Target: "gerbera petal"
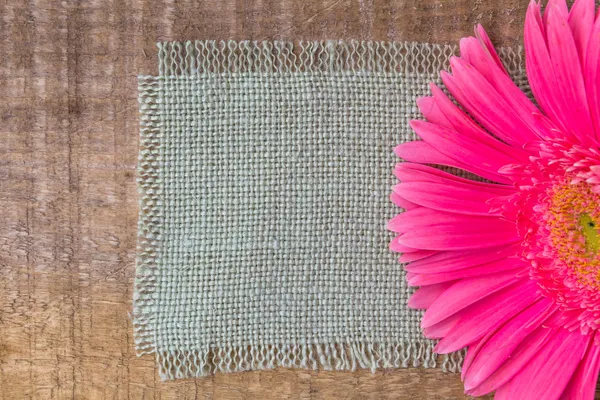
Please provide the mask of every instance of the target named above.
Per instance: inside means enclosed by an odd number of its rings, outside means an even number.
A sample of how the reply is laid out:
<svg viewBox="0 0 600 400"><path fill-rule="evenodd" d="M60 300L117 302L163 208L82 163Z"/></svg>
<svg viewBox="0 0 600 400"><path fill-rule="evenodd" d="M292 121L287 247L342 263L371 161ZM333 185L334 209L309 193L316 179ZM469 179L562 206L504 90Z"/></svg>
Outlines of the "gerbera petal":
<svg viewBox="0 0 600 400"><path fill-rule="evenodd" d="M413 203L433 209L443 211L472 215L499 215L499 212L492 213L489 206L488 201L497 198L497 194L487 192L473 185L455 183L451 184L445 184L422 182L406 182L398 184L394 188L394 192Z"/></svg>
<svg viewBox="0 0 600 400"><path fill-rule="evenodd" d="M464 279L457 282L449 288L428 308L423 317L421 325L424 328L431 326L456 313L468 306L522 279L515 276L514 272L510 271L486 276Z"/></svg>
<svg viewBox="0 0 600 400"><path fill-rule="evenodd" d="M544 12L544 17L543 21L546 26L548 25L548 15L547 11L551 8L556 8L560 13L564 15L568 15L569 12L568 7L565 0L548 0L548 2L546 5Z"/></svg>
<svg viewBox="0 0 600 400"><path fill-rule="evenodd" d="M390 247L389 245L390 250L395 252L402 253L407 253L416 252L420 250L418 249L408 247L399 242L399 237L395 237L390 243Z"/></svg>
<svg viewBox="0 0 600 400"><path fill-rule="evenodd" d="M464 392L472 396L480 396L492 392L506 383L514 376L542 349L553 339L558 335L559 330L554 330L546 328L540 327L524 339L512 353L510 357L488 378L481 384L473 389Z"/></svg>
<svg viewBox="0 0 600 400"><path fill-rule="evenodd" d="M561 130L565 134L572 138L572 134L567 128L566 122L568 118L567 109L559 89L556 86L556 80L549 51L546 45L546 41L544 29L544 25L540 23L541 19L540 10L540 6L536 1L531 0L526 15L524 40L526 56L526 69L529 82L534 95L538 103L544 111L554 122Z"/></svg>
<svg viewBox="0 0 600 400"><path fill-rule="evenodd" d="M468 219L469 217L456 214L441 212L422 207L419 207L399 214L390 220L387 227L391 232L404 233L409 232L423 227L424 226L434 229L435 226L449 224L456 224Z"/></svg>
<svg viewBox="0 0 600 400"><path fill-rule="evenodd" d="M400 255L399 260L400 263L408 263L426 258L439 253L438 251L424 250L419 250L417 251Z"/></svg>
<svg viewBox="0 0 600 400"><path fill-rule="evenodd" d="M465 376L469 370L473 362L478 355L482 347L487 341L495 332L494 331L490 331L480 339L477 340L468 346L464 361L462 366L461 377L464 382Z"/></svg>
<svg viewBox="0 0 600 400"><path fill-rule="evenodd" d="M443 354L459 350L484 336L487 332L497 330L504 322L531 305L540 296L537 292L537 283L525 277L525 279L499 291L489 296L460 312L461 319L436 346L435 351Z"/></svg>
<svg viewBox="0 0 600 400"><path fill-rule="evenodd" d="M394 153L405 161L413 163L445 165L462 169L467 166L467 164L458 160L455 160L445 155L429 144L421 140L417 140L400 144L394 148ZM510 181L506 180L507 184Z"/></svg>
<svg viewBox="0 0 600 400"><path fill-rule="evenodd" d="M508 382L497 390L495 399L537 399L554 400L559 399L580 362L591 337L582 335L578 332L570 332L563 329L552 339Z"/></svg>
<svg viewBox="0 0 600 400"><path fill-rule="evenodd" d="M563 10L562 6L548 6L544 16L547 21L545 34L538 22L539 5L532 0L526 14L525 33L526 67L530 85L536 99L544 111L548 115L561 131L563 137L569 140L589 144L593 143L594 131L584 91L583 100L585 104L578 102L581 98L583 80L578 55L572 34L567 22L567 11Z"/></svg>
<svg viewBox="0 0 600 400"><path fill-rule="evenodd" d="M451 185L455 183L471 185L499 196L513 195L516 191L514 186L476 181L457 176L441 170L441 169L425 165L413 163L400 163L395 166L394 175L402 182L425 182Z"/></svg>
<svg viewBox="0 0 600 400"><path fill-rule="evenodd" d="M429 285L461 279L495 273L502 271L513 270L518 268L522 269L530 265L518 257L510 257L471 267L457 270L451 270L434 274L428 273L423 273L411 272L410 276L407 273L407 280L410 286L414 286Z"/></svg>
<svg viewBox="0 0 600 400"><path fill-rule="evenodd" d="M459 322L461 318L461 315L455 314L431 326L427 327L423 329L423 334L426 338L433 339L440 339L446 336Z"/></svg>
<svg viewBox="0 0 600 400"><path fill-rule="evenodd" d="M489 37L481 24L477 24L475 28L475 34L477 38L481 43L484 47L490 56L498 66L504 73L508 74L504 66L493 45Z"/></svg>
<svg viewBox="0 0 600 400"><path fill-rule="evenodd" d="M595 390L598 380L598 375L600 372L600 346L593 344L591 344L588 349L585 356L578 366L562 396L561 399L566 400L594 400Z"/></svg>
<svg viewBox="0 0 600 400"><path fill-rule="evenodd" d="M511 355L514 350L524 339L541 325L551 311L555 310L556 306L550 300L543 298L524 310L513 318L496 332L484 343L480 347L478 354L463 375L465 390L469 391L477 387L495 372Z"/></svg>
<svg viewBox="0 0 600 400"><path fill-rule="evenodd" d="M581 65L585 65L585 58L594 23L595 9L594 0L576 0L571 8L568 20L570 28L572 32L579 56Z"/></svg>
<svg viewBox="0 0 600 400"><path fill-rule="evenodd" d="M440 284L431 285L427 286L423 286L416 290L411 296L408 301L408 307L415 309L426 309L447 289L453 284L451 283L442 283Z"/></svg>
<svg viewBox="0 0 600 400"><path fill-rule="evenodd" d="M421 97L416 100L418 108L423 115L427 121L445 127L450 128L453 126L448 119L444 114L438 105L434 97Z"/></svg>
<svg viewBox="0 0 600 400"><path fill-rule="evenodd" d="M464 269L517 255L521 247L520 243L496 248L477 249L468 251L447 251L438 253L429 257L418 260L409 264L404 268L408 271L419 273L437 273Z"/></svg>
<svg viewBox="0 0 600 400"><path fill-rule="evenodd" d="M478 216L464 215L434 210L424 207L420 207L403 212L388 222L388 229L394 232L401 233L410 233L426 231L434 231L437 229L452 229L453 226L458 225L456 228L465 232L484 233L492 230L501 231L508 230L516 232L514 222L491 216ZM437 232L442 235L445 232Z"/></svg>
<svg viewBox="0 0 600 400"><path fill-rule="evenodd" d="M600 39L600 17L596 17L591 34L591 39L588 44L587 49L584 67L584 75L586 87L587 98L589 103L590 111L594 125L597 138L600 138Z"/></svg>
<svg viewBox="0 0 600 400"><path fill-rule="evenodd" d="M397 206L406 210L409 210L418 207L418 205L409 201L397 194L397 193L393 192L390 196L390 200Z"/></svg>
<svg viewBox="0 0 600 400"><path fill-rule="evenodd" d="M403 143L395 147L394 151L397 156L411 163L430 164L442 165L456 168L464 170L493 181L508 184L512 182L509 178L498 173L494 173L470 164L449 157L437 150L430 144L420 140Z"/></svg>
<svg viewBox="0 0 600 400"><path fill-rule="evenodd" d="M541 7L541 3L535 0L531 0L527 11L530 13L533 18L533 20L537 25L541 31L543 37L545 42L545 34L546 36L545 27L545 23L542 18ZM528 15L526 13L526 18Z"/></svg>
<svg viewBox="0 0 600 400"><path fill-rule="evenodd" d="M452 57L450 61L453 75L443 72L441 74L444 83L450 92L467 111L489 131L507 143L516 148L522 148L526 143L539 140L538 135L523 122L506 101L490 83L474 68L461 58Z"/></svg>
<svg viewBox="0 0 600 400"><path fill-rule="evenodd" d="M485 178L498 181L498 176L502 176L497 172L503 165L514 163L515 159L504 154L491 147L466 136L456 134L455 131L437 125L422 121L413 120L410 124L414 131L427 143L445 155L453 160L468 160L470 170L474 168L479 171L483 171L483 174L476 172ZM501 177L503 183L507 182L504 177Z"/></svg>
<svg viewBox="0 0 600 400"><path fill-rule="evenodd" d="M555 133L551 129L554 125L544 116L540 112L533 104L530 100L516 85L507 74L504 68L499 67L492 56L490 56L482 43L473 37L463 38L460 43L461 56L487 80L510 107L507 111L512 114L512 119L521 119L526 126L540 138L545 138L554 137ZM482 27L479 27L480 30L484 32Z"/></svg>
<svg viewBox="0 0 600 400"><path fill-rule="evenodd" d="M461 250L479 248L493 247L501 245L514 243L519 240L515 234L508 230L492 233L486 232L482 233L474 232L462 232L459 226L443 226L438 228L438 232L412 232L406 233L400 237L400 242L406 246L416 248L428 250Z"/></svg>
<svg viewBox="0 0 600 400"><path fill-rule="evenodd" d="M390 221L388 229L403 234L398 237L398 242L404 246L426 250L463 250L493 247L512 244L520 240L516 230L514 222L494 217L473 216L445 213L420 207L401 214Z"/></svg>
<svg viewBox="0 0 600 400"><path fill-rule="evenodd" d="M465 112L455 105L445 93L435 84L431 83L430 88L434 98L436 106L448 121L438 125L452 129L457 132L494 149L519 161L526 161L529 155L527 152L519 148L512 147L498 140L485 131L470 118Z"/></svg>
<svg viewBox="0 0 600 400"><path fill-rule="evenodd" d="M579 138L582 144L589 145L593 144L594 130L589 110L581 64L575 41L568 23L568 14L560 7L549 6L545 12L548 16L547 27L547 36L548 46L556 79L556 85L567 107L568 119L562 122Z"/></svg>

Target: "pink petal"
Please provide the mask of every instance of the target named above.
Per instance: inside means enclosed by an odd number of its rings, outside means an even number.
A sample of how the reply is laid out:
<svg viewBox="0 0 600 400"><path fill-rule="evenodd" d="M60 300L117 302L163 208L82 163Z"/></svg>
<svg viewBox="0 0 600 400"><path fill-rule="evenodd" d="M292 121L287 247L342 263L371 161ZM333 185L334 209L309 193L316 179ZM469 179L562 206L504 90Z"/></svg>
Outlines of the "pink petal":
<svg viewBox="0 0 600 400"><path fill-rule="evenodd" d="M415 309L426 309L447 289L453 284L449 283L435 284L437 285L424 286L415 291L411 296L408 302L408 307Z"/></svg>
<svg viewBox="0 0 600 400"><path fill-rule="evenodd" d="M422 273L438 273L469 268L478 265L484 264L505 258L517 255L521 248L521 244L513 244L515 245L504 246L497 248L478 249L467 251L449 251L441 252L426 258L415 261L404 267L408 271Z"/></svg>
<svg viewBox="0 0 600 400"><path fill-rule="evenodd" d="M579 126L572 116L572 108L579 106L569 102L567 97L569 88L560 88L564 85L558 84L559 78L565 79L565 72L562 68L558 72L554 69L561 66L554 64L546 45L545 33L539 22L539 5L532 0L529 6L525 20L525 49L527 74L531 88L536 99L544 111L562 132L563 136L570 141L578 137L588 141L593 132L574 132L573 128ZM553 7L555 11L546 15L554 14L552 29L553 45L555 45L557 28L555 20L561 15L556 11L561 9ZM557 57L560 57L555 48L552 53L557 53ZM573 39L569 29L569 34L573 42ZM579 62L577 55L575 61Z"/></svg>
<svg viewBox="0 0 600 400"><path fill-rule="evenodd" d="M549 7L546 12L548 16L547 33L548 46L556 79L556 86L560 92L568 111L568 119L562 122L586 145L592 145L595 135L589 110L581 64L575 41L567 20L568 16L560 7Z"/></svg>
<svg viewBox="0 0 600 400"><path fill-rule="evenodd" d="M413 163L432 164L451 166L462 169L468 165L459 160L455 160L443 154L427 143L417 140L403 143L395 147L394 151L396 155L405 161Z"/></svg>
<svg viewBox="0 0 600 400"><path fill-rule="evenodd" d="M431 326L427 327L423 329L423 334L426 338L433 339L439 339L444 337L454 328L461 318L461 314L455 314Z"/></svg>
<svg viewBox="0 0 600 400"><path fill-rule="evenodd" d="M512 183L509 178L497 173L493 173L469 164L460 160L449 157L439 151L432 145L423 141L412 141L398 145L394 150L397 156L411 163L432 164L448 166L464 170L494 181L506 184Z"/></svg>
<svg viewBox="0 0 600 400"><path fill-rule="evenodd" d="M561 399L566 400L593 400L600 370L600 346L593 344L591 344L588 349L585 356L579 365L563 394Z"/></svg>
<svg viewBox="0 0 600 400"><path fill-rule="evenodd" d="M552 339L524 366L522 370L496 392L495 399L513 399L517 398L554 400L559 399L580 362L591 337L582 335L578 332L570 332L563 329Z"/></svg>
<svg viewBox="0 0 600 400"><path fill-rule="evenodd" d="M538 328L547 317L550 311L557 309L550 300L544 298L535 303L516 316L503 326L488 339L481 347L478 355L474 359L469 369L465 373L463 378L465 387L465 390L469 391L477 387L493 374L506 360L523 340L530 334Z"/></svg>
<svg viewBox="0 0 600 400"><path fill-rule="evenodd" d="M585 59L591 35L594 22L595 10L594 0L576 0L571 8L568 20L577 48L581 64L581 65L585 65Z"/></svg>
<svg viewBox="0 0 600 400"><path fill-rule="evenodd" d="M418 249L416 249L402 245L399 240L399 236L397 236L390 242L390 246L389 247L391 251L401 253L410 253L418 251Z"/></svg>
<svg viewBox="0 0 600 400"><path fill-rule="evenodd" d="M469 138L492 148L507 156L512 158L517 162L523 162L527 161L529 156L527 152L519 148L512 147L498 140L485 131L478 125L463 111L455 105L441 89L434 84L429 84L437 106L447 119L451 126L441 125L447 128L453 128L454 131Z"/></svg>
<svg viewBox="0 0 600 400"><path fill-rule="evenodd" d="M548 342L556 336L559 331L540 327L522 341L507 360L487 379L481 384L474 389L465 392L472 396L480 396L492 392L506 383L514 376L542 349L546 346Z"/></svg>
<svg viewBox="0 0 600 400"><path fill-rule="evenodd" d="M450 122L438 106L434 97L422 97L417 99L417 105L419 109L428 122L429 122L449 128L453 127Z"/></svg>
<svg viewBox="0 0 600 400"><path fill-rule="evenodd" d="M396 193L392 193L390 196L390 200L397 206L406 210L414 209L414 208L418 207L418 205L407 200Z"/></svg>
<svg viewBox="0 0 600 400"><path fill-rule="evenodd" d="M560 310L551 315L544 321L543 326L546 327L554 329L562 328L566 321L565 313Z"/></svg>
<svg viewBox="0 0 600 400"><path fill-rule="evenodd" d="M470 186L474 186L487 192L493 193L499 196L513 195L516 190L513 186L475 181L451 174L431 166L414 163L400 163L396 165L394 172L395 176L402 182L426 182L452 185L456 182L460 184L465 184Z"/></svg>
<svg viewBox="0 0 600 400"><path fill-rule="evenodd" d="M434 284L483 275L520 268L529 267L529 264L517 257L512 257L510 258L505 258L488 263L475 266L468 268L461 269L432 274L425 274L412 272L413 275L409 278L407 276L407 280L410 286L434 285Z"/></svg>
<svg viewBox="0 0 600 400"><path fill-rule="evenodd" d="M499 68L507 75L509 75L505 68L492 43L489 37L481 24L477 24L475 28L475 34L477 38L484 47L489 55Z"/></svg>
<svg viewBox="0 0 600 400"><path fill-rule="evenodd" d="M550 128L554 125L544 116L540 112L529 99L516 85L506 73L506 71L496 63L479 41L472 37L470 38L465 38L461 40L461 56L483 76L492 86L510 107L509 113L514 114L510 118L518 120L519 118L533 132L539 137L547 138L557 136Z"/></svg>
<svg viewBox="0 0 600 400"><path fill-rule="evenodd" d="M393 219L388 225L388 229L403 234L399 238L399 243L405 246L425 250L463 250L493 247L515 243L520 240L513 222L499 218L453 214L436 211L421 207L403 213Z"/></svg>
<svg viewBox="0 0 600 400"><path fill-rule="evenodd" d="M569 119L569 115L568 111L570 107L563 98L563 94L557 86L557 81L549 51L546 45L545 33L543 27L540 23L541 18L540 13L540 6L533 0L531 0L526 16L525 25L525 33L524 37L526 57L526 69L530 85L537 101L541 107L568 139L573 140L574 136L569 130L567 122Z"/></svg>
<svg viewBox="0 0 600 400"><path fill-rule="evenodd" d="M447 162L453 162L455 161L441 153L432 146L422 141L410 141L399 145L394 148L394 153L405 161L417 163L448 165Z"/></svg>
<svg viewBox="0 0 600 400"><path fill-rule="evenodd" d="M489 340L489 338L495 334L495 331L490 331L480 339L477 340L468 346L468 348L463 364L461 374L461 380L464 381L465 377L469 370L472 364L475 359L479 354L481 349L485 343Z"/></svg>
<svg viewBox="0 0 600 400"><path fill-rule="evenodd" d="M454 328L437 344L435 351L439 353L447 353L459 350L479 339L491 331L495 331L509 319L531 305L539 298L537 283L529 279L525 280L503 289L491 295L460 312L461 318Z"/></svg>
<svg viewBox="0 0 600 400"><path fill-rule="evenodd" d="M534 21L541 31L544 39L544 44L546 36L545 28L545 23L542 18L541 11L541 3L536 0L531 0L527 11L531 11L532 20ZM526 16L527 18L527 13Z"/></svg>
<svg viewBox="0 0 600 400"><path fill-rule="evenodd" d="M488 232L494 230L499 231L508 230L516 232L515 223L498 217L488 216L478 216L464 215L434 210L424 207L419 207L404 212L396 216L388 222L388 229L394 232L408 234L406 233L425 232L442 233L438 229L452 229L452 227L463 231L467 233L474 232L483 234L496 232Z"/></svg>
<svg viewBox="0 0 600 400"><path fill-rule="evenodd" d="M568 7L565 0L548 0L548 3L547 3L544 11L543 20L544 25L547 27L548 23L548 10L552 8L556 8L560 14L567 16L569 12Z"/></svg>
<svg viewBox="0 0 600 400"><path fill-rule="evenodd" d="M484 171L483 177L497 181L498 171L503 165L514 163L514 159L469 137L457 134L455 131L436 125L422 121L413 120L410 124L413 129L424 141L438 150L451 159L469 163L472 167L478 170Z"/></svg>
<svg viewBox="0 0 600 400"><path fill-rule="evenodd" d="M481 277L470 278L458 281L444 292L430 307L425 313L420 325L424 328L431 326L456 313L468 306L506 287L519 281L513 272L509 271Z"/></svg>
<svg viewBox="0 0 600 400"><path fill-rule="evenodd" d="M460 58L454 57L450 60L453 76L443 73L442 78L447 87L460 104L464 106L485 128L515 148L521 148L526 143L539 140L538 136L528 125L524 123L507 102L489 82L472 66ZM513 83L508 79L511 85Z"/></svg>
<svg viewBox="0 0 600 400"><path fill-rule="evenodd" d="M490 212L490 207L487 202L498 197L496 194L487 192L473 185L455 183L451 184L443 184L423 182L405 182L394 187L394 192L413 203L437 210L472 215L499 215L499 212L494 213Z"/></svg>
<svg viewBox="0 0 600 400"><path fill-rule="evenodd" d="M600 42L598 39L600 36L600 18L597 17L593 27L591 39L588 44L584 68L584 75L586 87L587 98L589 103L590 111L594 125L597 138L600 138Z"/></svg>
<svg viewBox="0 0 600 400"><path fill-rule="evenodd" d="M408 263L429 257L433 255L438 254L438 251L424 250L418 250L418 251L410 253L402 254L399 258L399 262L402 263Z"/></svg>

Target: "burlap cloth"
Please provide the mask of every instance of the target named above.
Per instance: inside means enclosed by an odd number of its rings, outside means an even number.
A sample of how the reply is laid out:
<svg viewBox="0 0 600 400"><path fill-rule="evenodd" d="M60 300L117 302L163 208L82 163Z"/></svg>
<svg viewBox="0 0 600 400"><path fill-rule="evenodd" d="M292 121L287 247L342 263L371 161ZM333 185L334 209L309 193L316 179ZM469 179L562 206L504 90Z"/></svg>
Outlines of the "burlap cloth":
<svg viewBox="0 0 600 400"><path fill-rule="evenodd" d="M159 43L159 75L139 77L140 130L141 136L139 167L140 211L137 275L134 304L135 339L138 353L155 353L164 379L203 376L212 373L283 367L339 369L437 366L456 372L462 360L462 353L441 357L433 353L433 342L423 339L419 325L421 313L406 308L411 289L406 286L402 267L387 247L393 235L386 230L386 222L399 211L388 199L395 182L391 170L398 161L392 151L397 144L415 138L407 122L419 116L414 99L429 93L428 82L436 81L456 48L448 46L405 43L338 42L213 42ZM524 89L526 84L521 50L503 49L501 53L511 74Z"/></svg>

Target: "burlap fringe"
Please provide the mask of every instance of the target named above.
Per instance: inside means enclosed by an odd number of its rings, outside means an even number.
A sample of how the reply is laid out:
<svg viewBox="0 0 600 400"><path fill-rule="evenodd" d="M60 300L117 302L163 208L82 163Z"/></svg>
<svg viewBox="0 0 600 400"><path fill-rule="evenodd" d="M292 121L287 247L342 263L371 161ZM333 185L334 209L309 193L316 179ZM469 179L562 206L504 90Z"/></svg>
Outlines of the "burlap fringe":
<svg viewBox="0 0 600 400"><path fill-rule="evenodd" d="M159 181L159 170L162 158L160 152L161 123L157 111L159 106L157 98L160 84L154 77L140 77L138 81L140 117L140 144L137 177L139 196L139 208L135 292L133 302L134 339L138 355L155 352L155 340L152 328L155 322L156 314L154 295L156 289L157 249L161 223L161 195Z"/></svg>
<svg viewBox="0 0 600 400"><path fill-rule="evenodd" d="M464 358L464 351L439 356L433 352L434 343L429 341L382 344L371 342L350 341L333 344L284 345L263 345L233 346L214 348L207 347L200 350L173 350L157 352L157 359L160 376L162 380L209 376L217 372L226 373L254 370L266 370L279 367L321 370L354 371L358 369L370 369L374 374L378 369L418 367L433 368L440 365L444 372L459 372Z"/></svg>
<svg viewBox="0 0 600 400"><path fill-rule="evenodd" d="M297 43L278 41L206 41L166 42L158 43L159 59L159 75L163 76L217 73L295 73L299 72L324 73L351 73L372 72L381 73L428 74L437 77L440 70L447 68L451 57L457 53L458 46L410 42L328 41L301 41ZM523 48L499 48L499 54L509 72L518 72L524 65Z"/></svg>

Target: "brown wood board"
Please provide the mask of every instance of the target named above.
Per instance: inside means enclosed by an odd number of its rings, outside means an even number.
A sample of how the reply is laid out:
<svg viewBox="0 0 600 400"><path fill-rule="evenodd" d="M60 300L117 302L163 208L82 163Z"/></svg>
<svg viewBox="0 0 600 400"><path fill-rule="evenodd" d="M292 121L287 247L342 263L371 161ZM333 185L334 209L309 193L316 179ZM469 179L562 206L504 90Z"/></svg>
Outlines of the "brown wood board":
<svg viewBox="0 0 600 400"><path fill-rule="evenodd" d="M138 141L137 74L157 74L156 41L198 39L313 39L360 39L456 43L461 37L471 34L474 23L483 23L497 45L518 45L522 39L522 25L528 0L389 0L230 0L184 1L150 0L66 1L44 0L0 0L0 317L0 399L341 399L464 399L459 376L436 370L409 369L381 371L333 372L278 369L171 382L159 381L153 356L135 357L130 314L134 274L137 210L135 175Z"/></svg>

